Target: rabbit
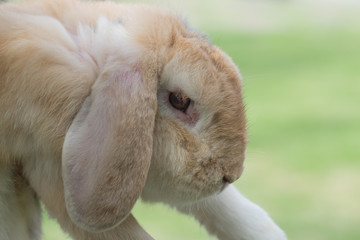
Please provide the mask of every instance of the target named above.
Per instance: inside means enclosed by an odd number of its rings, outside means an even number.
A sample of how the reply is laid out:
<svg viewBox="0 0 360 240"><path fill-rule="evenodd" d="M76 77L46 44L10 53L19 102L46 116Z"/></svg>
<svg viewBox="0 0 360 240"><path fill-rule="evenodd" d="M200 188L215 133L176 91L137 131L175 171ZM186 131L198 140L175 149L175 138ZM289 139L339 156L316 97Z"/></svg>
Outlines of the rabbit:
<svg viewBox="0 0 360 240"><path fill-rule="evenodd" d="M131 214L131 210L138 199L148 202L161 202L195 218L213 235L225 240L284 240L287 236L262 209L241 195L232 183L239 178L243 170L247 140L246 118L242 95L242 82L239 71L231 59L202 34L191 28L185 20L170 11L147 5L106 2L84 2L73 0L49 0L18 3L8 3L0 5L0 236L1 240L39 240L41 236L39 200L43 203L48 212L74 240L152 239Z"/></svg>

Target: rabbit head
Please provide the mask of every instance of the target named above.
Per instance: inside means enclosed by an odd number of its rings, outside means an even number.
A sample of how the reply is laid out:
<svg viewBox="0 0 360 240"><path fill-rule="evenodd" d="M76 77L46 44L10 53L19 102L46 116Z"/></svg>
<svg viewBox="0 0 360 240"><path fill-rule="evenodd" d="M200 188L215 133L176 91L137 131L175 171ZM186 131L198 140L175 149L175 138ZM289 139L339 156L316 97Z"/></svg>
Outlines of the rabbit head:
<svg viewBox="0 0 360 240"><path fill-rule="evenodd" d="M135 19L141 19L141 27L137 26L139 22L134 20L129 23L129 30L135 37L137 42L156 57L158 62L157 83L157 109L153 137L153 148L150 169L148 173L146 184L142 192L142 199L150 201L161 201L173 205L181 204L203 198L220 191L228 184L239 178L243 170L243 164L247 139L245 112L243 103L241 78L237 68L229 57L209 41L207 37L188 26L187 22L173 14L152 9L146 9L146 14L142 13L141 17L134 14Z"/></svg>
<svg viewBox="0 0 360 240"><path fill-rule="evenodd" d="M239 178L243 168L244 153L246 144L246 124L242 99L240 77L236 68L229 58L219 49L202 36L191 33L183 26L183 32L178 30L173 37L174 43L166 52L171 56L163 66L163 70L159 76L157 99L158 107L155 124L153 150L151 165L146 184L142 195L144 199L160 201L164 201L170 204L180 204L202 198L220 191L225 185L234 181Z"/></svg>

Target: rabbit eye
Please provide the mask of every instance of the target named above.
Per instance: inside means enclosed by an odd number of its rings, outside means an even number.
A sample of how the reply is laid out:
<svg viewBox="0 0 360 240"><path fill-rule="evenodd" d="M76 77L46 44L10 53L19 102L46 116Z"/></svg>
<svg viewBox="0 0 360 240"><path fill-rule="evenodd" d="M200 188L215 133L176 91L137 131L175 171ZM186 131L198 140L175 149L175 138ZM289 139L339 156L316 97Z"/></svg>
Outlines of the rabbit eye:
<svg viewBox="0 0 360 240"><path fill-rule="evenodd" d="M190 98L189 98L184 94L180 92L171 92L169 96L169 101L170 103L174 108L183 112L187 112L186 111L190 104L191 100Z"/></svg>

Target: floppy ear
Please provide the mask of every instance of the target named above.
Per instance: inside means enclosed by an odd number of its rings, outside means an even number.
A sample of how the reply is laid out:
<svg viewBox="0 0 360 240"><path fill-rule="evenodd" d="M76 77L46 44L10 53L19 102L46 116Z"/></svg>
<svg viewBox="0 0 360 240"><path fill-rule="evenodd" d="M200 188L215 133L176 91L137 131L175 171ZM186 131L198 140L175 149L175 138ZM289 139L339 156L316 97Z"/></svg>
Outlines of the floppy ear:
<svg viewBox="0 0 360 240"><path fill-rule="evenodd" d="M105 66L92 88L91 94L86 99L70 127L65 137L62 156L62 171L64 183L66 207L71 219L79 226L90 231L104 230L115 226L127 217L140 195L146 180L152 153L152 139L156 110L156 83L155 78L143 73L140 67L127 65L122 61Z"/></svg>

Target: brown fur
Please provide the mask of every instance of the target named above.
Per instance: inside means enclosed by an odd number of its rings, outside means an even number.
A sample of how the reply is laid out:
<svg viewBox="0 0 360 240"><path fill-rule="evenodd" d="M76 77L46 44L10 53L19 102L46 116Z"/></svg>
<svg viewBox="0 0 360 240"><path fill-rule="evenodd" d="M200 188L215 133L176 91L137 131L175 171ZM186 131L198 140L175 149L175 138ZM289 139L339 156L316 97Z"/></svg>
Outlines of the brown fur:
<svg viewBox="0 0 360 240"><path fill-rule="evenodd" d="M229 57L200 34L193 31L179 18L171 13L143 5L118 5L114 3L66 1L57 0L0 5L0 164L12 166L18 159L22 166L25 178L29 181L29 185L42 201L52 216L76 239L148 239L149 237L129 214L133 205L141 193L144 200L165 202L172 206L204 198L220 191L224 186L223 177L234 182L242 172L246 141L246 123L242 100L240 75ZM163 97L166 92L180 89L194 101L194 110L198 115L192 124L182 121L167 104ZM105 32L101 32L100 23L105 25ZM98 20L102 16L106 17L103 23ZM101 233L92 233L88 231L101 231Z"/></svg>

